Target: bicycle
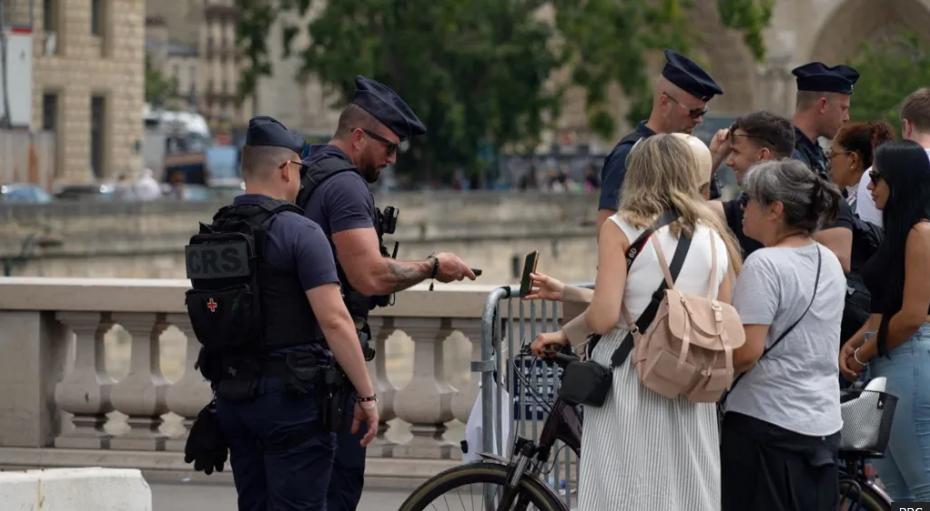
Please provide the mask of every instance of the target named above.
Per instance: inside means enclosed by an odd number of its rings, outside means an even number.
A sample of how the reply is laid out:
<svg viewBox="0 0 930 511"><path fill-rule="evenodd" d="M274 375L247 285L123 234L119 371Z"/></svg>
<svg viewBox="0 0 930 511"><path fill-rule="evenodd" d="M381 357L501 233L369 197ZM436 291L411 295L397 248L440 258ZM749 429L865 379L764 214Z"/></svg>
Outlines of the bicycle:
<svg viewBox="0 0 930 511"><path fill-rule="evenodd" d="M851 416L859 417L867 417L873 426L868 439L856 438L863 429L862 425L854 421L851 425L844 423L844 444L854 444L839 450L839 458L842 463L839 479L839 501L837 507L838 511L890 511L892 507L892 500L885 491L876 484L869 473L868 460L883 457L890 433L897 397L887 393L863 389L866 382L858 382L851 387L841 391L841 404L858 407L863 410L852 410ZM867 398L859 402L852 402L861 397Z"/></svg>
<svg viewBox="0 0 930 511"><path fill-rule="evenodd" d="M434 502L459 488L476 484L485 484L499 487L503 491L499 496L486 491L480 493L470 492L472 503L478 496L479 509L501 511L536 509L540 511L569 511L567 507L556 492L542 478L556 442L560 441L579 456L581 443L581 418L576 408L558 398L550 406L529 383L520 372L515 372L541 406L547 409L547 416L543 424L538 442L519 436L515 437L510 459L486 453L478 454L483 460L447 470L431 478L413 492L401 506L399 511L421 511L434 508ZM547 359L563 367L579 358L565 353L557 353L551 358ZM525 346L515 358L535 357ZM465 500L459 496L457 508L465 508Z"/></svg>
<svg viewBox="0 0 930 511"><path fill-rule="evenodd" d="M582 418L574 406L557 397L550 407L520 372L515 372L538 403L548 409L538 442L516 435L510 458L480 452L481 461L453 468L436 475L415 490L402 505L398 511L421 511L434 508L433 502L464 486L483 483L500 487L504 491L497 497L486 491L481 494L472 493L472 503L477 495L484 507L472 508L488 511L527 510L529 505L541 511L570 511L559 496L542 478L556 442L560 441L573 451L580 460ZM876 437L861 448L841 448L837 456L844 463L839 475L839 499L836 511L891 511L892 501L867 473L867 460L882 457L889 435L896 397L882 392L874 392L879 399L878 408L881 418L881 424ZM841 402L847 402L870 391L862 389L862 383L842 392ZM550 360L563 367L579 358L559 351ZM514 359L533 356L525 346ZM856 424L849 431L856 435L862 425ZM464 500L460 498L461 507L465 509Z"/></svg>

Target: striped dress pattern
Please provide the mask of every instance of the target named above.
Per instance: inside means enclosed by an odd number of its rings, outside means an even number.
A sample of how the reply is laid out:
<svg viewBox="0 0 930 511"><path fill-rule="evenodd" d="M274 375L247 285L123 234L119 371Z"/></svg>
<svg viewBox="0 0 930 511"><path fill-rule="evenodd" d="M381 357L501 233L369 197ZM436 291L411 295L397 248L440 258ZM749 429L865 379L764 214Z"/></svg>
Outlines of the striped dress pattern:
<svg viewBox="0 0 930 511"><path fill-rule="evenodd" d="M701 511L720 511L720 483L719 438L715 404L693 404L685 398L669 399L643 387L632 364L629 360L614 371L613 388L603 407L585 407L581 452L578 511L642 511L650 509ZM723 241L710 229L701 225L696 229L690 249L676 283L677 289L697 294L705 294L711 263L711 243L717 243L718 287L726 273L728 262ZM638 318L663 279L655 250L650 243L636 259L628 274L624 300L633 318ZM600 363L609 366L611 355L629 332L622 318L616 328L602 337L591 356ZM671 258L678 241L665 227L654 233L667 257ZM643 231L615 216L610 218L632 241Z"/></svg>

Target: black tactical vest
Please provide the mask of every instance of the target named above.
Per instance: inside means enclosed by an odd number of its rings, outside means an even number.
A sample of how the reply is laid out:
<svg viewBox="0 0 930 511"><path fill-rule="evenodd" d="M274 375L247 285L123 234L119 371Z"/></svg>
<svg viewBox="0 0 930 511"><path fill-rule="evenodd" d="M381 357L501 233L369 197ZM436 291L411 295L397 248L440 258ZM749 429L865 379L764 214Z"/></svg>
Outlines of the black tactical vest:
<svg viewBox="0 0 930 511"><path fill-rule="evenodd" d="M369 311L377 307L385 307L390 305L390 295L366 296L353 288L347 277L336 256L336 248L330 236L329 240L333 253L345 303L351 315L356 322L356 327L361 328L357 321L367 323ZM357 168L350 162L339 158L324 158L308 166L296 203L302 207L306 208L311 195L323 182L337 174L350 171L357 172ZM376 207L374 224L378 237L380 249L383 256L389 256L383 242L385 217ZM392 208L385 208L392 213L393 221L396 222L396 210Z"/></svg>
<svg viewBox="0 0 930 511"><path fill-rule="evenodd" d="M185 249L187 273L193 288L186 293L186 304L196 337L206 350L216 353L246 353L259 356L278 349L321 342L324 338L295 271L282 272L266 262L264 252L268 229L278 213L289 211L304 215L299 207L284 201L268 201L260 205L227 206L219 210L210 225L201 223L199 234L194 235Z"/></svg>

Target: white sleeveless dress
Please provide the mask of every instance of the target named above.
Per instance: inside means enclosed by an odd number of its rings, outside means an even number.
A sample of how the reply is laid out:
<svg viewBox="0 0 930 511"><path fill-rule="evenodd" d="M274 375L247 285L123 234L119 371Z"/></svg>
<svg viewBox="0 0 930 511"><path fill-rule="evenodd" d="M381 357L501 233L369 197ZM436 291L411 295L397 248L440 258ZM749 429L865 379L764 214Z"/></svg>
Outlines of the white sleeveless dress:
<svg viewBox="0 0 930 511"><path fill-rule="evenodd" d="M602 408L585 407L582 437L578 511L631 511L660 510L719 511L721 506L718 428L715 404L693 404L685 398L668 399L642 386L629 360L614 371L613 388ZM698 226L676 284L677 289L705 296L711 265L711 241L716 243L718 277L713 293L714 298L729 265L724 243L718 235L705 226ZM623 299L633 319L638 319L664 277L651 241L636 259L629 272ZM608 366L611 356L629 331L622 317L617 327L603 337L594 350L593 359ZM678 240L665 227L654 233L670 265ZM609 218L633 241L643 232L615 215Z"/></svg>

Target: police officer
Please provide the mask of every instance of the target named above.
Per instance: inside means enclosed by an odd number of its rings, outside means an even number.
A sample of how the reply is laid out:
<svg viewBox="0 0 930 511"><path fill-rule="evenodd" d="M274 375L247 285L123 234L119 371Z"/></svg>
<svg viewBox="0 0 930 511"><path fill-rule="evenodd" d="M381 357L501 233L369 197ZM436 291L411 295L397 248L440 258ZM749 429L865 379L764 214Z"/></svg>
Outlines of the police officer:
<svg viewBox="0 0 930 511"><path fill-rule="evenodd" d="M844 65L830 67L820 62L812 62L795 68L792 72L796 77L798 92L793 120L796 136L796 148L793 158L803 161L813 170L827 180L831 179L827 171L827 161L823 150L817 142L819 137L833 139L841 127L848 121L851 95L860 75L854 68Z"/></svg>
<svg viewBox="0 0 930 511"><path fill-rule="evenodd" d="M305 144L303 138L268 116L251 119L240 165L246 189L231 205L221 209L210 226L204 226L188 248L188 270L195 288L188 293L187 303L197 338L204 346L198 364L216 392L216 418L228 444L240 511L279 511L325 509L337 438L332 427L330 385L335 374L333 356L359 395L354 405L352 429L364 435L357 440L364 446L375 437L378 425L377 401L351 316L342 301L336 267L323 230L295 205L304 166L298 157ZM210 285L215 274L222 274L223 284ZM231 285L238 276L248 284ZM247 256L259 255L256 265ZM231 232L244 235L224 236Z"/></svg>
<svg viewBox="0 0 930 511"><path fill-rule="evenodd" d="M673 50L665 50L666 64L654 87L652 112L648 120L641 122L632 133L623 138L605 159L601 175L602 184L598 208L597 231L606 219L617 212L620 194L626 170L626 158L637 141L655 134L681 132L690 134L708 112L707 103L716 95L722 95L723 91L706 71L693 61ZM711 199L721 196L715 176L711 181ZM715 161L714 170L720 165L721 161Z"/></svg>
<svg viewBox="0 0 930 511"><path fill-rule="evenodd" d="M341 114L334 137L329 143L311 146L303 162L309 167L297 203L305 209L307 217L319 225L332 244L347 305L363 342L370 337L367 321L370 309L389 305L389 295L431 278L443 282L475 279L475 273L455 254L440 252L418 261L397 261L383 245L383 235L392 232L396 216L395 208L377 209L367 184L377 182L382 168L395 162L399 146L404 140L426 133L425 127L402 98L387 86L364 76L357 76L355 93ZM328 501L328 511L355 510L361 495L364 481L365 449L360 446L357 436L347 429L339 433L338 445ZM350 401L353 392L344 393Z"/></svg>

